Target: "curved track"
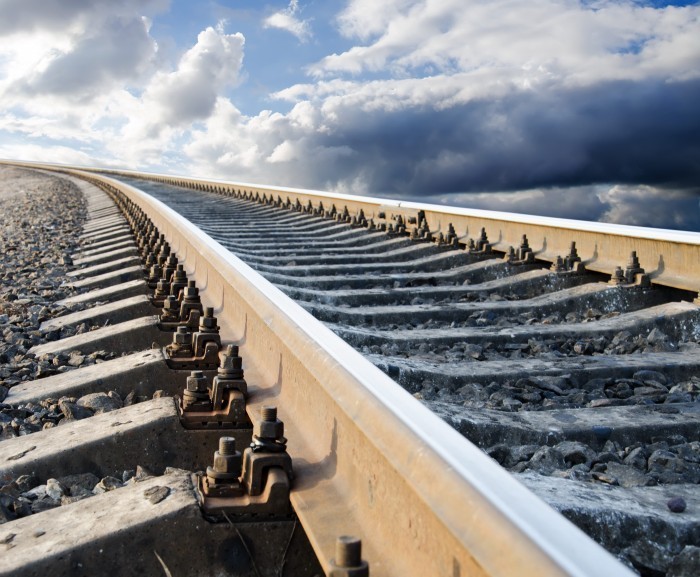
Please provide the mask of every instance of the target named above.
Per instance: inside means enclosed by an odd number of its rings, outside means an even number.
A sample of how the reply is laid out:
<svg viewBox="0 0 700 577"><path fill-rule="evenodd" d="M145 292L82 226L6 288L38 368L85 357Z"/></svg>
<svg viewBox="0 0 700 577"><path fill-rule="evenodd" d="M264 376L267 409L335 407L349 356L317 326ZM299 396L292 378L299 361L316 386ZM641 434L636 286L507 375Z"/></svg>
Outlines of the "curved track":
<svg viewBox="0 0 700 577"><path fill-rule="evenodd" d="M615 254L584 252L590 233L558 223L557 239L567 233L566 252L551 254L556 241L511 232L503 225L479 235L456 237L458 225L431 226L430 207L407 207L382 201L315 196L307 191L271 190L179 179L159 183L83 175L149 215L220 320L222 340L239 344L248 382L247 412L256 424L261 405L276 404L285 423L296 474L290 501L325 571L330 566L337 534L360 535L373 574L515 574L624 575L627 570L531 493L558 509L644 575L670 572L697 544L697 381L697 306L691 302L692 272L674 268L675 257L655 258L670 265L646 273L637 263L622 261L622 279L609 284ZM649 247L673 243L677 252L696 250L697 234L659 240L653 231L635 239L633 231L623 231L619 244L639 247L641 266ZM688 510L680 514L668 510L670 498L683 499ZM612 245L609 231L596 231L595 247ZM129 182L163 200L169 208L129 186ZM517 474L518 483L483 452ZM506 246L508 234L519 237L514 249ZM579 254L569 251L574 240Z"/></svg>

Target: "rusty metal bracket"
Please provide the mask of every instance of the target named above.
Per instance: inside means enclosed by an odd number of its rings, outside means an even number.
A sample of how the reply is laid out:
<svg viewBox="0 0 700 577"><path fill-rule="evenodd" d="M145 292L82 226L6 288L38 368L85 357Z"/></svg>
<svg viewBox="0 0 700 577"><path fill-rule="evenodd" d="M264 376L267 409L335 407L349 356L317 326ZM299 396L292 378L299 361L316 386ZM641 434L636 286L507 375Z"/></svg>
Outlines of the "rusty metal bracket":
<svg viewBox="0 0 700 577"><path fill-rule="evenodd" d="M535 260L534 253L529 245L529 243L526 235L523 235L520 245L516 251L511 245L508 253L503 257L510 265L518 265L533 264Z"/></svg>
<svg viewBox="0 0 700 577"><path fill-rule="evenodd" d="M610 285L628 288L636 287L647 288L651 288L651 278L640 265L636 251L632 251L624 272L622 267L618 266L613 273L609 282Z"/></svg>
<svg viewBox="0 0 700 577"><path fill-rule="evenodd" d="M179 416L183 427L187 429L243 429L250 430L252 426L246 412L247 383L243 377L242 362L237 346L229 345L224 354L211 387L208 386L207 379L201 371L192 371L182 396L178 401Z"/></svg>
<svg viewBox="0 0 700 577"><path fill-rule="evenodd" d="M551 271L556 273L559 275L580 275L586 272L585 266L577 251L575 242L571 242L569 254L565 257L557 256L555 261L550 268Z"/></svg>
<svg viewBox="0 0 700 577"><path fill-rule="evenodd" d="M190 332L195 332L199 326L201 317L204 313L203 307L194 281L189 281L185 287L178 291L177 298L173 293L176 286L175 281L171 285L171 294L166 297L162 306L159 323L159 328L164 331L176 331L179 326L185 326Z"/></svg>
<svg viewBox="0 0 700 577"><path fill-rule="evenodd" d="M225 514L240 515L288 515L293 513L289 498L293 473L291 458L286 451L286 440L283 436L283 423L276 418L276 407L263 407L263 420L256 426L252 445L242 454L235 449L235 439L231 437L221 437L219 449L215 454L213 467L208 467L206 474L197 475L196 484L200 505L205 514L216 516Z"/></svg>
<svg viewBox="0 0 700 577"><path fill-rule="evenodd" d="M218 353L221 348L221 341L216 318L213 314L213 308L206 308L204 316L199 319L199 330L193 334L189 333L187 325L179 325L173 336L173 342L165 347L166 362L170 368L192 370L215 370L219 365Z"/></svg>
<svg viewBox="0 0 700 577"><path fill-rule="evenodd" d="M479 239L469 239L466 246L466 251L470 258L474 260L480 260L493 257L492 246L489 242L485 228L481 228Z"/></svg>

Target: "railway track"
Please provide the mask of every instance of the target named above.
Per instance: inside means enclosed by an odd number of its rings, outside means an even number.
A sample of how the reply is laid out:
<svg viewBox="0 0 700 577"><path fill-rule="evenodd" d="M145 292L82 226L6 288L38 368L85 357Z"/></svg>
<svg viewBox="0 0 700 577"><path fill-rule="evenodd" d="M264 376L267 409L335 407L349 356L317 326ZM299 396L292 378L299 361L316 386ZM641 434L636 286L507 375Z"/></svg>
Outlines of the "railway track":
<svg viewBox="0 0 700 577"><path fill-rule="evenodd" d="M93 330L36 347L35 356L110 348L119 358L11 388L5 403L13 407L62 395L76 397L99 390L142 402L0 444L5 478L29 471L43 479L87 472L109 475L141 465L127 486L62 508L18 519L3 527L33 527L56 513L56 528L72 515L130 510L125 526L149 545L135 555L145 572L187 567L186 574L228 571L238 574L311 574L330 570L351 548L335 550L338 535L359 536L372 574L463 575L627 575L624 563L642 575L692 575L697 573L700 520L697 349L697 235L620 229L489 214L445 213L417 205L193 180L70 171L94 202L80 259L74 259L76 296L64 304L80 309L90 301L109 302L54 319L44 329L57 332L82 323ZM135 227L136 240L165 238L176 261L162 258L189 291L214 310L203 312L204 334L218 323L224 369L244 365L246 385L231 403L238 449L245 449L274 405L285 424L294 472L289 508L261 520L235 506L221 524L202 519L221 505L193 498L191 474L209 465L223 430L192 430L169 396L180 395L196 408L221 359L201 365L201 376L162 352L176 337L167 321L179 305L157 281L164 272L138 259L148 257L95 185L110 193ZM129 548L107 523L103 535L80 534L81 525L41 562L75 555L96 564L108 541L116 556ZM197 527L197 561L185 560L180 548L157 540L169 521L189 540L192 523ZM42 546L16 531L6 545L18 568ZM38 439L90 457L52 459ZM622 565L563 518L567 517L623 561ZM173 509L153 517L153 507L163 503ZM194 420L215 420L205 409ZM159 232L146 229L146 214ZM146 295L155 291L158 307Z"/></svg>

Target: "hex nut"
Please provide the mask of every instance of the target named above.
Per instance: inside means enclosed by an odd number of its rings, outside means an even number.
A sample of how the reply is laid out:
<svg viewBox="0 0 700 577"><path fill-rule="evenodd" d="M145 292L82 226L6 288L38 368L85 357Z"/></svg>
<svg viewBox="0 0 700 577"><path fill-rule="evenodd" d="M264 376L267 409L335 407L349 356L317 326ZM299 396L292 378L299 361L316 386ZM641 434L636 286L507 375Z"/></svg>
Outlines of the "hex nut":
<svg viewBox="0 0 700 577"><path fill-rule="evenodd" d="M284 436L284 423L278 419L274 421L261 421L256 424L254 433L259 437L269 439L279 439Z"/></svg>
<svg viewBox="0 0 700 577"><path fill-rule="evenodd" d="M237 451L234 455L223 455L217 450L214 455L214 461L213 468L216 473L223 473L237 477L241 476L242 466L242 457L241 453Z"/></svg>

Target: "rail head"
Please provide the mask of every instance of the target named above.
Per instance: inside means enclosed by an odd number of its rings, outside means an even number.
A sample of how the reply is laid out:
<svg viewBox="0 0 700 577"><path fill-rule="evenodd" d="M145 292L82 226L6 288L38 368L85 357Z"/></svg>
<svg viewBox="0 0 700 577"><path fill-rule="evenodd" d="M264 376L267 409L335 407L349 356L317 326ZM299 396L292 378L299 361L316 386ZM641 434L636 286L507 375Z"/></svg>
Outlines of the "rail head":
<svg viewBox="0 0 700 577"><path fill-rule="evenodd" d="M370 563L373 575L632 575L610 555L523 486L487 456L412 397L387 376L242 261L162 203L139 190L110 178L82 171L70 171L77 176L100 182L126 195L148 214L184 263L189 277L197 282L204 300L216 308L224 339L239 343L250 388L250 415L256 420L259 406L275 403L285 424L297 475L292 496L293 505L325 569L329 568L337 535L354 534L363 539L364 556Z"/></svg>

